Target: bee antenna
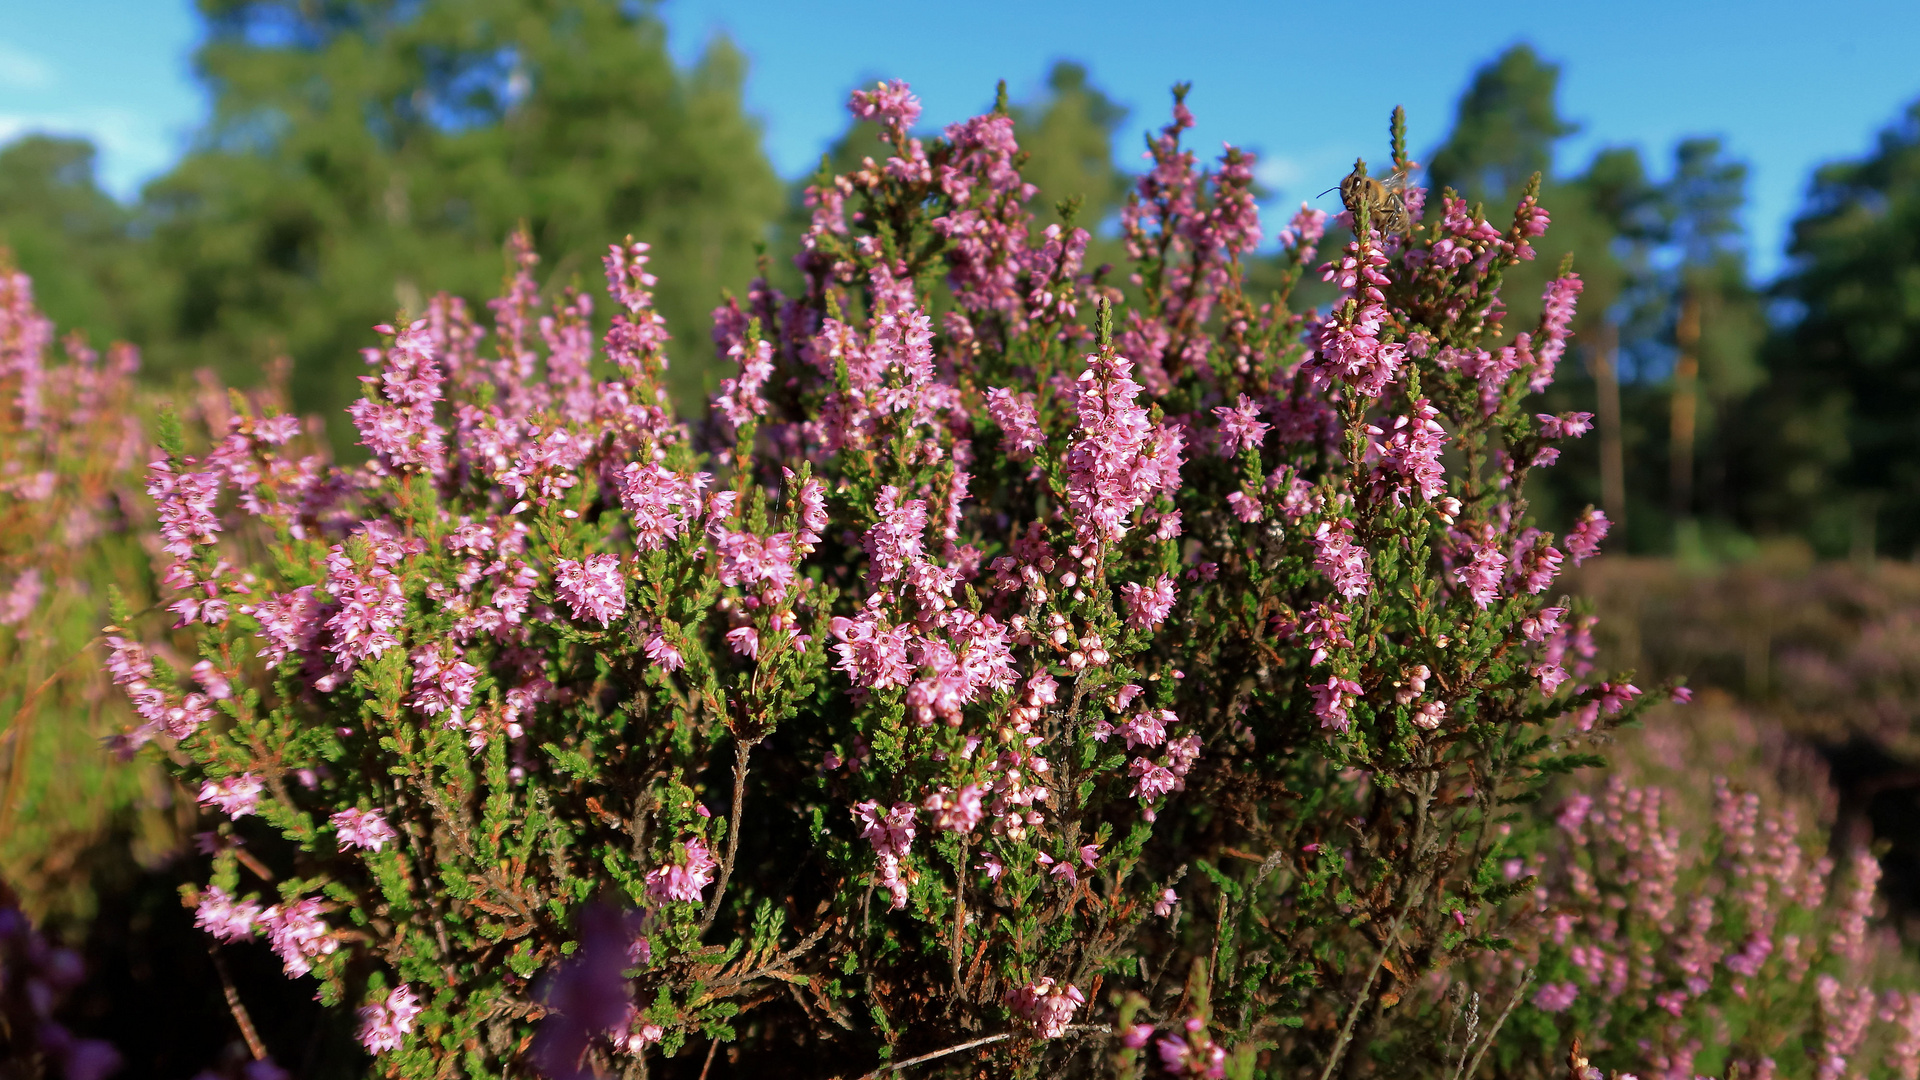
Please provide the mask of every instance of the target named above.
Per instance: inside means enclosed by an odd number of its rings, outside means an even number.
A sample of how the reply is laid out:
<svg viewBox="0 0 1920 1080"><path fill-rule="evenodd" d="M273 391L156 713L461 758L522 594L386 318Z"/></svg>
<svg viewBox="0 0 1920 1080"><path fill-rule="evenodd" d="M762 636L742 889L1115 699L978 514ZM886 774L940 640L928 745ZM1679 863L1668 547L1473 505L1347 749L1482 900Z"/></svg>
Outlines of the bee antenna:
<svg viewBox="0 0 1920 1080"><path fill-rule="evenodd" d="M1317 198L1333 191L1338 190L1339 185L1336 185L1327 189L1315 196Z"/></svg>

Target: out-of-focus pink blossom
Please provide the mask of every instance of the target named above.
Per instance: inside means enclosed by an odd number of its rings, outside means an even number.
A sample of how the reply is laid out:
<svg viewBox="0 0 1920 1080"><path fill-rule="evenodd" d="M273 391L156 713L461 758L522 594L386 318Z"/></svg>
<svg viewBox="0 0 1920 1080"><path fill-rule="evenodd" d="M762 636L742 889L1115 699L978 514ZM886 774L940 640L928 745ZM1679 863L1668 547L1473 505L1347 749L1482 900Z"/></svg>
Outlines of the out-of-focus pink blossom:
<svg viewBox="0 0 1920 1080"><path fill-rule="evenodd" d="M1270 429L1270 425L1260 421L1260 406L1245 394L1240 394L1235 405L1218 407L1212 410L1218 421L1218 445L1220 456L1233 457L1247 450L1258 450Z"/></svg>
<svg viewBox="0 0 1920 1080"><path fill-rule="evenodd" d="M1603 511L1588 507L1574 527L1565 538L1565 551L1576 567L1598 552L1600 543L1607 534L1611 524Z"/></svg>
<svg viewBox="0 0 1920 1080"><path fill-rule="evenodd" d="M702 898L702 890L711 883L718 863L701 838L693 836L682 843L683 861L667 863L648 873L645 879L648 896L660 901L699 902Z"/></svg>
<svg viewBox="0 0 1920 1080"><path fill-rule="evenodd" d="M1579 988L1571 982L1550 982L1542 985L1535 993L1531 1003L1537 1008L1550 1013L1563 1012L1572 1005L1579 995Z"/></svg>
<svg viewBox="0 0 1920 1080"><path fill-rule="evenodd" d="M198 798L200 804L216 806L231 818L240 818L254 813L265 787L264 782L260 777L250 774L243 774L238 776L208 781L202 784Z"/></svg>
<svg viewBox="0 0 1920 1080"><path fill-rule="evenodd" d="M378 811L354 809L348 809L333 814L330 819L335 830L337 841L342 848L355 848L378 852L387 844L397 839L397 835Z"/></svg>
<svg viewBox="0 0 1920 1080"><path fill-rule="evenodd" d="M261 915L261 906L251 901L236 901L219 887L210 887L202 893L195 911L195 925L220 942L230 942L244 940L255 935Z"/></svg>
<svg viewBox="0 0 1920 1080"><path fill-rule="evenodd" d="M1003 388L995 388L988 391L986 402L989 414L1005 433L1004 445L1009 456L1017 460L1030 456L1046 442L1045 435L1040 428L1034 406L1034 395L1029 392L1018 392Z"/></svg>
<svg viewBox="0 0 1920 1080"><path fill-rule="evenodd" d="M338 949L338 943L321 917L322 903L315 898L306 898L289 904L270 907L261 914L259 921L273 950L282 961L287 976L293 978L307 974L312 968L313 960L333 954Z"/></svg>
<svg viewBox="0 0 1920 1080"><path fill-rule="evenodd" d="M404 1035L412 1031L413 1021L424 1009L409 986L403 983L392 988L383 1001L371 1003L357 1010L361 1022L357 1037L366 1051L376 1054L400 1048Z"/></svg>
<svg viewBox="0 0 1920 1080"><path fill-rule="evenodd" d="M1577 301L1584 284L1577 273L1550 280L1543 295L1543 306L1538 346L1535 351L1535 369L1529 381L1529 389L1535 392L1543 390L1552 383L1559 360L1563 357ZM1544 221L1546 211L1538 210L1539 217ZM1572 432L1571 437L1576 437L1580 432Z"/></svg>
<svg viewBox="0 0 1920 1080"><path fill-rule="evenodd" d="M1043 977L1027 985L1008 989L1005 1001L1015 1014L1030 1025L1041 1039L1053 1039L1065 1034L1075 1012L1086 1000L1084 995L1076 986L1059 984L1052 977Z"/></svg>

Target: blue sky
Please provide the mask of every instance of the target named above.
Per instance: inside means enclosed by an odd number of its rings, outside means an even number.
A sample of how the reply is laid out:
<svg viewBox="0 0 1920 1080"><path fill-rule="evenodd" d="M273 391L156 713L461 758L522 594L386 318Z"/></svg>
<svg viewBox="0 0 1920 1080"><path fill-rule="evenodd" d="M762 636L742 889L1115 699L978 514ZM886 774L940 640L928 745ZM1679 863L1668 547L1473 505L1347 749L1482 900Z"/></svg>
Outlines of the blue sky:
<svg viewBox="0 0 1920 1080"><path fill-rule="evenodd" d="M1442 137L1473 68L1516 40L1526 40L1563 67L1561 111L1583 127L1564 147L1560 165L1578 167L1602 144L1636 144L1663 170L1676 140L1692 134L1719 135L1752 166L1749 218L1756 269L1766 275L1779 266L1787 228L1815 165L1861 152L1920 90L1920 3L1652 2L1378 3L1048 3L978 0L965 4L807 0L668 0L662 5L675 55L691 61L716 34L727 34L751 59L747 104L764 125L770 155L786 176L807 172L842 124L846 90L872 76L907 77L926 103L928 120L943 123L981 109L1002 77L1017 99L1035 94L1054 58L1087 62L1096 83L1134 111L1118 152L1131 165L1143 130L1162 121L1171 82L1193 80L1197 145L1215 149L1226 139L1262 152L1262 178L1292 200L1311 196L1343 175L1355 156L1382 157L1384 118L1395 103L1407 106L1416 157ZM189 64L199 25L188 0L10 0L0 4L0 141L27 129L85 133L101 143L103 179L125 196L174 160L206 106Z"/></svg>

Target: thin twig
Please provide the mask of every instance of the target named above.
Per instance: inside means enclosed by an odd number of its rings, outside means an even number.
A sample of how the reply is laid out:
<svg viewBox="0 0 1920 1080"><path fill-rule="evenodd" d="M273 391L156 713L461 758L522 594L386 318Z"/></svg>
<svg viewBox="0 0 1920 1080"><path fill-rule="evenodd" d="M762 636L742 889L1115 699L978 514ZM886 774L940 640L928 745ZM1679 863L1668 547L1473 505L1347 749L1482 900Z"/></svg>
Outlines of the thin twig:
<svg viewBox="0 0 1920 1080"><path fill-rule="evenodd" d="M717 915L735 863L740 838L749 756L755 742L736 736L736 759L728 844L714 892L702 917L701 932L709 928Z"/></svg>
<svg viewBox="0 0 1920 1080"><path fill-rule="evenodd" d="M65 673L69 666L82 656L96 643L102 640L102 636L95 636L59 664L47 677L25 694L16 709L13 726L8 731L15 739L5 782L4 795L0 795L0 838L10 834L15 808L18 780L24 770L39 697Z"/></svg>
<svg viewBox="0 0 1920 1080"><path fill-rule="evenodd" d="M1351 1037L1355 1023L1369 1000L1374 982L1389 953L1395 944L1415 892L1409 888L1407 897L1395 919L1342 1028L1319 1079L1329 1080L1338 1064Z"/></svg>
<svg viewBox="0 0 1920 1080"><path fill-rule="evenodd" d="M1488 1048L1493 1044L1501 1027L1535 977L1536 972L1529 967L1507 1003L1475 1053L1471 1062L1460 1080L1472 1080Z"/></svg>
<svg viewBox="0 0 1920 1080"><path fill-rule="evenodd" d="M208 951L222 985L228 1007L255 1061L262 1061L268 1059L268 1052L256 1031L231 979L223 959L218 951L217 945L210 944Z"/></svg>
<svg viewBox="0 0 1920 1080"><path fill-rule="evenodd" d="M720 1040L716 1038L710 1042L710 1047L698 1080L707 1080L711 1066L714 1060Z"/></svg>
<svg viewBox="0 0 1920 1080"><path fill-rule="evenodd" d="M1015 1033L1006 1032L987 1036L919 1056L888 1064L862 1076L858 1080L877 1080L904 1068L980 1047L997 1043L1012 1038ZM1069 1025L1064 1032L1111 1032L1111 1026L1104 1024Z"/></svg>
<svg viewBox="0 0 1920 1080"><path fill-rule="evenodd" d="M904 1068L983 1046L1000 1042L1012 1038L1012 1033L1002 1033L997 1035L987 1036L930 1053L886 1065L863 1076L860 1080L875 1080Z"/></svg>

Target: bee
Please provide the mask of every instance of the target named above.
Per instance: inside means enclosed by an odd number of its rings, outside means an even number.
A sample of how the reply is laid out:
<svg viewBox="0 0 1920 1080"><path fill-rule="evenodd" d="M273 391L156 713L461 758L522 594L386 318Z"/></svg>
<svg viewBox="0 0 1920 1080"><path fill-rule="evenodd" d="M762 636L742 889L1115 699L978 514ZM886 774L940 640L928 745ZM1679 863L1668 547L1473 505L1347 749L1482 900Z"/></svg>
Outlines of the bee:
<svg viewBox="0 0 1920 1080"><path fill-rule="evenodd" d="M1356 159L1353 171L1341 181L1338 187L1344 207L1357 221L1363 202L1369 209L1370 223L1384 234L1401 234L1408 231L1410 223L1404 196L1407 174L1404 168L1398 167L1384 180L1369 177L1364 159Z"/></svg>

